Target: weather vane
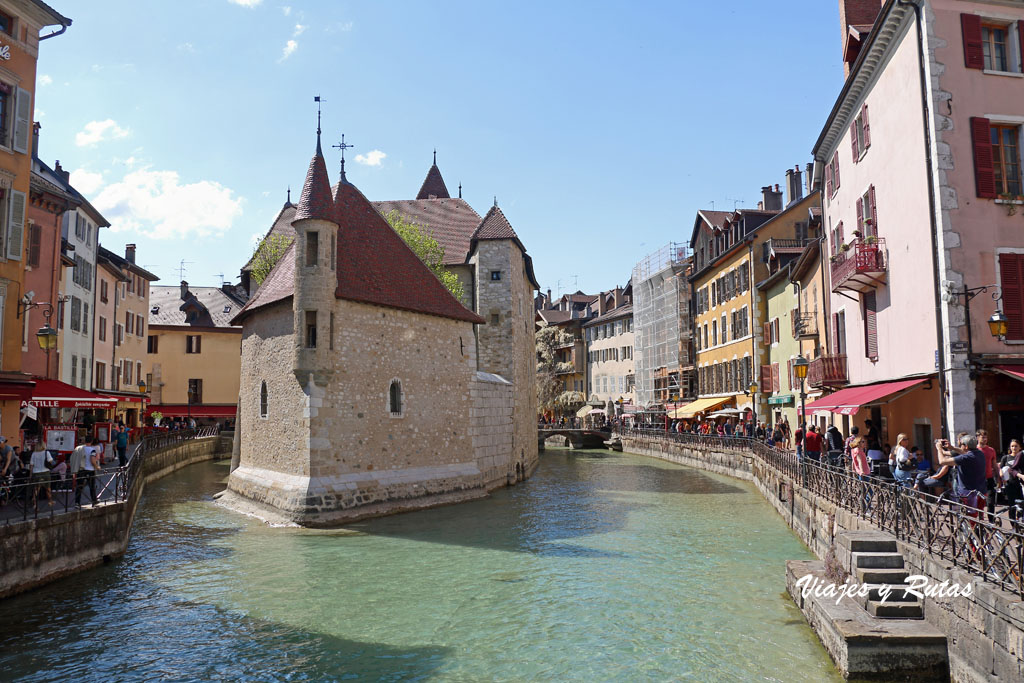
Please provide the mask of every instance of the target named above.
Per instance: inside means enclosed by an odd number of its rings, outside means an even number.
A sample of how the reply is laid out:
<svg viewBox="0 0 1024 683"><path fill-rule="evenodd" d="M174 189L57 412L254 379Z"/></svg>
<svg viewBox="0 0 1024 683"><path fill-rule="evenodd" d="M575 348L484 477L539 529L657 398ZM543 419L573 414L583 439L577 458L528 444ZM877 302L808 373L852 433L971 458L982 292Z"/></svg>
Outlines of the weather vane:
<svg viewBox="0 0 1024 683"><path fill-rule="evenodd" d="M343 133L341 137L341 142L338 144L332 145L333 148L337 148L341 150L341 176L344 181L345 178L345 159L344 155L346 149L353 148L354 145L345 143L345 136Z"/></svg>

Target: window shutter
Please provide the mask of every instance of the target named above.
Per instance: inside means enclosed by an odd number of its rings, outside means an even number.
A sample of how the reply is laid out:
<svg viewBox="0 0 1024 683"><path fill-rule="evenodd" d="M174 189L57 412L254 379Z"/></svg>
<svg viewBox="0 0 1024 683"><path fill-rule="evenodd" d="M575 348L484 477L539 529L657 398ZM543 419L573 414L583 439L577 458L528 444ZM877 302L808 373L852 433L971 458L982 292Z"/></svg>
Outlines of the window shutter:
<svg viewBox="0 0 1024 683"><path fill-rule="evenodd" d="M861 119L862 117L863 138L860 142L862 149L867 150L870 146L870 130L868 114L868 105L864 104L862 108Z"/></svg>
<svg viewBox="0 0 1024 683"><path fill-rule="evenodd" d="M834 191L836 191L840 188L841 184L840 177L840 167L838 157L838 151L836 151L833 156L834 174Z"/></svg>
<svg viewBox="0 0 1024 683"><path fill-rule="evenodd" d="M837 240L838 230L832 230L830 234L831 253L835 255L838 251L838 245Z"/></svg>
<svg viewBox="0 0 1024 683"><path fill-rule="evenodd" d="M844 228L843 223L841 220L838 224L837 228L838 242L840 246L844 243Z"/></svg>
<svg viewBox="0 0 1024 683"><path fill-rule="evenodd" d="M760 368L761 375L760 382L762 392L768 392L772 385L772 374L770 365L762 365Z"/></svg>
<svg viewBox="0 0 1024 683"><path fill-rule="evenodd" d="M850 125L850 130L852 150L852 155L854 163L857 163L859 158L857 127L856 120Z"/></svg>
<svg viewBox="0 0 1024 683"><path fill-rule="evenodd" d="M29 244L28 265L34 268L38 268L40 264L41 248L41 230L40 226L33 224L29 224Z"/></svg>
<svg viewBox="0 0 1024 683"><path fill-rule="evenodd" d="M984 58L981 23L981 17L973 14L961 14L962 32L964 48L965 66L971 69L984 69Z"/></svg>
<svg viewBox="0 0 1024 683"><path fill-rule="evenodd" d="M832 168L831 164L827 164L825 170L825 181L826 197L831 198L832 194L833 194L832 189L833 184L832 173Z"/></svg>
<svg viewBox="0 0 1024 683"><path fill-rule="evenodd" d="M864 223L863 198L859 196L856 202L856 209L857 225L857 229L861 231L862 235L866 236L866 232L864 229Z"/></svg>
<svg viewBox="0 0 1024 683"><path fill-rule="evenodd" d="M19 191L11 191L11 199L9 207L9 214L7 244L7 258L13 260L21 260L24 247L23 241L26 204L26 194Z"/></svg>
<svg viewBox="0 0 1024 683"><path fill-rule="evenodd" d="M772 377L772 390L776 393L780 392L780 367L778 363L774 363L771 367Z"/></svg>
<svg viewBox="0 0 1024 683"><path fill-rule="evenodd" d="M766 345L770 345L771 341L771 330L770 323L766 322L763 325L763 343Z"/></svg>
<svg viewBox="0 0 1024 683"><path fill-rule="evenodd" d="M794 382L793 366L794 360L790 359L787 363L787 376L788 390L792 390L796 387L798 383Z"/></svg>
<svg viewBox="0 0 1024 683"><path fill-rule="evenodd" d="M1024 340L1024 254L999 254L1000 277L1002 294L1003 312L1008 321L1006 338L1010 340Z"/></svg>
<svg viewBox="0 0 1024 683"><path fill-rule="evenodd" d="M876 309L876 295L874 291L864 293L864 320L865 342L865 356L875 361L878 357L877 332Z"/></svg>
<svg viewBox="0 0 1024 683"><path fill-rule="evenodd" d="M30 92L21 88L17 88L16 115L13 140L12 146L16 152L28 153L31 124L32 109L31 96Z"/></svg>
<svg viewBox="0 0 1024 683"><path fill-rule="evenodd" d="M195 340L195 352L197 353L201 353L201 335L196 335Z"/></svg>
<svg viewBox="0 0 1024 683"><path fill-rule="evenodd" d="M832 326L833 348L837 354L840 353L839 332L838 314L834 313L832 315Z"/></svg>
<svg viewBox="0 0 1024 683"><path fill-rule="evenodd" d="M986 118L978 117L971 117L971 130L975 171L976 189L978 198L994 198L998 196L996 190L990 120Z"/></svg>
<svg viewBox="0 0 1024 683"><path fill-rule="evenodd" d="M871 185L869 189L870 207L871 208L872 224L871 234L877 237L880 234L878 229L879 225L876 200L875 186Z"/></svg>

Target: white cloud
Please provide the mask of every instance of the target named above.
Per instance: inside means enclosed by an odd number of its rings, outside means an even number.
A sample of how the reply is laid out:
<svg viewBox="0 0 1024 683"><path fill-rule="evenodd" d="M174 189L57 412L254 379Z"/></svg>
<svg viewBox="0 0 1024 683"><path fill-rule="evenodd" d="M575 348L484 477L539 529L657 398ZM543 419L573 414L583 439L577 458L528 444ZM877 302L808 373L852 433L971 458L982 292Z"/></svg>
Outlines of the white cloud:
<svg viewBox="0 0 1024 683"><path fill-rule="evenodd" d="M290 16L292 10L291 6L282 6L281 9L285 17Z"/></svg>
<svg viewBox="0 0 1024 683"><path fill-rule="evenodd" d="M112 232L132 231L157 239L178 239L222 234L231 227L233 222L242 212L242 199L235 196L232 190L215 181L204 180L182 185L178 173L173 171L158 171L144 168L127 173L122 180L105 186L92 203L112 224Z"/></svg>
<svg viewBox="0 0 1024 683"><path fill-rule="evenodd" d="M301 35L308 27L308 25L296 24L293 33L293 37L297 37Z"/></svg>
<svg viewBox="0 0 1024 683"><path fill-rule="evenodd" d="M278 61L282 62L292 55L297 49L298 45L297 41L293 40L288 40L283 50L281 59Z"/></svg>
<svg viewBox="0 0 1024 683"><path fill-rule="evenodd" d="M196 51L194 45L190 42L185 42L177 46L178 51L190 54L194 54Z"/></svg>
<svg viewBox="0 0 1024 683"><path fill-rule="evenodd" d="M113 119L108 119L103 121L92 121L87 123L82 131L76 134L75 143L78 146L91 146L96 144L101 141L126 137L129 133L129 129L121 128Z"/></svg>
<svg viewBox="0 0 1024 683"><path fill-rule="evenodd" d="M40 74L37 80L39 86L47 86L53 84L53 79L49 75L45 74Z"/></svg>
<svg viewBox="0 0 1024 683"><path fill-rule="evenodd" d="M263 0L228 0L231 4L235 4L244 7L249 8L253 8L261 4Z"/></svg>
<svg viewBox="0 0 1024 683"><path fill-rule="evenodd" d="M360 154L356 155L355 160L358 163L369 166L380 166L382 161L387 157L386 153L375 149L364 155Z"/></svg>
<svg viewBox="0 0 1024 683"><path fill-rule="evenodd" d="M99 172L91 172L80 169L76 169L70 173L70 183L81 193L85 195L90 195L98 190L103 184L103 174Z"/></svg>

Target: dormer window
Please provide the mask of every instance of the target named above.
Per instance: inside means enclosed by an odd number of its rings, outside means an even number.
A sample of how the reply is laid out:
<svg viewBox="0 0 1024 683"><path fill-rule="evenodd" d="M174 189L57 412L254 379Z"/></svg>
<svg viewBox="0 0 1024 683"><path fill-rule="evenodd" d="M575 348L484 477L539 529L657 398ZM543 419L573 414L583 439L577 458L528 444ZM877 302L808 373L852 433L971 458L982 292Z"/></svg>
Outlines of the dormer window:
<svg viewBox="0 0 1024 683"><path fill-rule="evenodd" d="M318 261L319 235L317 231L309 231L306 236L306 242L305 265L308 267L316 266Z"/></svg>

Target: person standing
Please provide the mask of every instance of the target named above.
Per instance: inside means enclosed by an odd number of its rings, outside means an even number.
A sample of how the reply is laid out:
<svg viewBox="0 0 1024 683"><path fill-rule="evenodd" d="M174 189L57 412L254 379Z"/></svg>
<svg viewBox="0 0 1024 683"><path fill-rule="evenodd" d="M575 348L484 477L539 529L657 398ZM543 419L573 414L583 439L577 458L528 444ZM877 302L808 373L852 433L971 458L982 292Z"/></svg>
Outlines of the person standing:
<svg viewBox="0 0 1024 683"><path fill-rule="evenodd" d="M49 453L44 448L42 441L38 441L34 446L30 459L30 464L33 505L35 510L38 511L38 494L40 489L44 490L50 507L54 503L50 489L51 477L49 466L53 465L53 460Z"/></svg>
<svg viewBox="0 0 1024 683"><path fill-rule="evenodd" d="M987 486L985 478L985 455L977 448L978 444L977 439L962 431L957 438L959 450L951 448L949 440L940 440L936 442L939 465L956 466L955 474L954 491L962 505L984 511L984 499L987 492Z"/></svg>
<svg viewBox="0 0 1024 683"><path fill-rule="evenodd" d="M0 436L0 481L9 475L13 475L18 469L15 464L14 449L8 445L6 437Z"/></svg>
<svg viewBox="0 0 1024 683"><path fill-rule="evenodd" d="M828 454L829 464L835 467L843 466L844 446L844 440L841 433L833 422L826 431L825 437Z"/></svg>
<svg viewBox="0 0 1024 683"><path fill-rule="evenodd" d="M782 431L784 448L787 450L791 450L791 441L792 433L790 425L788 421L788 417L784 417L781 427Z"/></svg>
<svg viewBox="0 0 1024 683"><path fill-rule="evenodd" d="M820 462L822 443L822 436L818 433L816 425L811 425L807 430L804 436L804 440L805 454L808 459L813 461Z"/></svg>
<svg viewBox="0 0 1024 683"><path fill-rule="evenodd" d="M127 450L129 438L129 432L127 427L123 424L119 426L115 439L115 444L117 452L119 467L125 467L127 463Z"/></svg>
<svg viewBox="0 0 1024 683"><path fill-rule="evenodd" d="M870 419L865 421L867 449L867 456L876 475L881 469L881 464L886 458L881 446L878 431Z"/></svg>
<svg viewBox="0 0 1024 683"><path fill-rule="evenodd" d="M97 449L91 446L82 445L76 448L72 455L72 465L74 466L76 454L81 450L81 468L78 472L75 490L75 505L80 507L81 490L84 486L88 485L91 499L94 506L98 503L95 478L100 468Z"/></svg>
<svg viewBox="0 0 1024 683"><path fill-rule="evenodd" d="M1007 483L1003 489L1009 508L1009 516L1011 520L1017 520L1017 510L1015 502L1024 498L1024 451L1019 440L1012 439L1009 446L1009 455L1011 459L1006 467Z"/></svg>
<svg viewBox="0 0 1024 683"><path fill-rule="evenodd" d="M899 433L897 440L897 445L893 452L893 462L894 466L893 473L894 478L903 485L908 487L912 487L916 478L914 473L915 467L915 463L911 454L908 448L909 444L909 438L905 433Z"/></svg>
<svg viewBox="0 0 1024 683"><path fill-rule="evenodd" d="M801 423L796 430L794 435L795 439L795 443L798 460L803 460L804 454L806 423Z"/></svg>
<svg viewBox="0 0 1024 683"><path fill-rule="evenodd" d="M977 429L976 434L978 442L978 449L985 455L986 471L986 482L989 493L986 506L988 513L989 521L996 522L995 511L997 483L996 476L999 470L997 454L994 448L989 445L989 438L987 430L983 429Z"/></svg>

